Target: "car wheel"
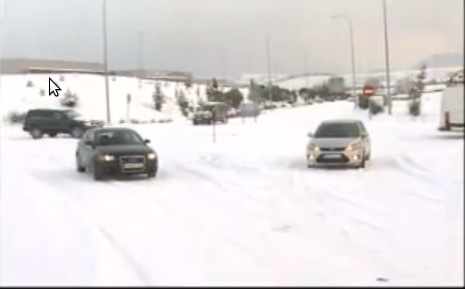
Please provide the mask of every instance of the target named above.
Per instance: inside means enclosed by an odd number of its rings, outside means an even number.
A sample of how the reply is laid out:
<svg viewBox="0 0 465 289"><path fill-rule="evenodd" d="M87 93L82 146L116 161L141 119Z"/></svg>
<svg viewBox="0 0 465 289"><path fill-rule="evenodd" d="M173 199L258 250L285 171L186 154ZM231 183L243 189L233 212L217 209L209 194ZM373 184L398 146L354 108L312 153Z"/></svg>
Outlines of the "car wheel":
<svg viewBox="0 0 465 289"><path fill-rule="evenodd" d="M104 175L101 169L96 165L94 165L93 170L93 174L94 180L102 180L104 176Z"/></svg>
<svg viewBox="0 0 465 289"><path fill-rule="evenodd" d="M366 160L369 161L371 157L371 153L370 153L366 155Z"/></svg>
<svg viewBox="0 0 465 289"><path fill-rule="evenodd" d="M198 121L197 120L193 120L193 125L198 125Z"/></svg>
<svg viewBox="0 0 465 289"><path fill-rule="evenodd" d="M55 132L51 133L48 133L49 136L53 138L57 136L57 133Z"/></svg>
<svg viewBox="0 0 465 289"><path fill-rule="evenodd" d="M84 132L82 128L77 127L73 127L75 128L72 128L71 132L71 136L75 138L81 138Z"/></svg>
<svg viewBox="0 0 465 289"><path fill-rule="evenodd" d="M155 168L155 170L148 173L148 177L151 178L155 178L157 174L157 170Z"/></svg>
<svg viewBox="0 0 465 289"><path fill-rule="evenodd" d="M43 137L43 133L40 129L34 128L30 133L33 139L38 139Z"/></svg>
<svg viewBox="0 0 465 289"><path fill-rule="evenodd" d="M365 168L366 166L366 157L367 156L363 155L361 162L359 166L359 168Z"/></svg>
<svg viewBox="0 0 465 289"><path fill-rule="evenodd" d="M78 172L85 172L85 167L84 167L81 165L80 158L78 154L76 154L76 167Z"/></svg>

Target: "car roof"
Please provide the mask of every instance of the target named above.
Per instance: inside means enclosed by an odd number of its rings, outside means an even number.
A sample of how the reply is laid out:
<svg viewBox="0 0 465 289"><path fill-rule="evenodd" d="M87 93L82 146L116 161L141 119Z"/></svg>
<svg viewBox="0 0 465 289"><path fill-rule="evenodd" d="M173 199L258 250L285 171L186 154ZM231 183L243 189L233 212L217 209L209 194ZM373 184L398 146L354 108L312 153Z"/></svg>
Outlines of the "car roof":
<svg viewBox="0 0 465 289"><path fill-rule="evenodd" d="M91 129L94 133L101 132L121 131L125 131L136 132L136 131L130 128L120 127L104 127L102 128L95 128Z"/></svg>
<svg viewBox="0 0 465 289"><path fill-rule="evenodd" d="M32 109L28 111L31 112L42 112L46 111L53 112L61 112L72 111L68 109L69 110L57 109Z"/></svg>
<svg viewBox="0 0 465 289"><path fill-rule="evenodd" d="M326 120L321 123L324 124L334 124L334 123L338 124L349 123L349 124L354 123L361 123L361 120L353 119L335 119L333 120Z"/></svg>
<svg viewBox="0 0 465 289"><path fill-rule="evenodd" d="M207 101L209 102L205 102L204 105L224 105L227 103L223 102L219 102Z"/></svg>

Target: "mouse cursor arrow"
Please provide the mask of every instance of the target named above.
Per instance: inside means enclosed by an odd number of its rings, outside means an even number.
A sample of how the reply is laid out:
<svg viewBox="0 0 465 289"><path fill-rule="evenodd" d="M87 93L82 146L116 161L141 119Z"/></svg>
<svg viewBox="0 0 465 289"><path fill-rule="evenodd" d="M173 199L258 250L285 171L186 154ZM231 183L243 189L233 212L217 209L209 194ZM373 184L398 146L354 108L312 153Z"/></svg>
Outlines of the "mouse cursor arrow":
<svg viewBox="0 0 465 289"><path fill-rule="evenodd" d="M61 91L61 89L53 79L49 77L49 96L51 95L55 95L53 96L58 97L59 95L59 91Z"/></svg>

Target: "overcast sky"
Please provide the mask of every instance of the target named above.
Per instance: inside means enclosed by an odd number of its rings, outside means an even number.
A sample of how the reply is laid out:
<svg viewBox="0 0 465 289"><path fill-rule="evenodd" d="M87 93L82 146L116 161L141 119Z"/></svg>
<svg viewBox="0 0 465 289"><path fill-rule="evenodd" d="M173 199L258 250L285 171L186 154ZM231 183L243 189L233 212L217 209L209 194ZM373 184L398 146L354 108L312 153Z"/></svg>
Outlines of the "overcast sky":
<svg viewBox="0 0 465 289"><path fill-rule="evenodd" d="M350 71L349 32L344 20L331 20L331 14L346 13L353 21L357 70L364 71L381 68L384 64L384 52L382 10L382 0L107 0L109 60L109 68L132 68L138 66L138 32L143 31L143 54L144 66L149 68L192 71L196 77L222 76L237 77L242 73L255 72L266 72L266 35L270 34L272 71L276 73L299 73L304 71L307 58L307 71L341 73ZM3 57L23 57L79 60L99 62L102 58L102 0L0 0L4 2L1 23ZM463 52L464 0L388 0L389 29L392 66L396 68L410 67L431 54L450 52Z"/></svg>

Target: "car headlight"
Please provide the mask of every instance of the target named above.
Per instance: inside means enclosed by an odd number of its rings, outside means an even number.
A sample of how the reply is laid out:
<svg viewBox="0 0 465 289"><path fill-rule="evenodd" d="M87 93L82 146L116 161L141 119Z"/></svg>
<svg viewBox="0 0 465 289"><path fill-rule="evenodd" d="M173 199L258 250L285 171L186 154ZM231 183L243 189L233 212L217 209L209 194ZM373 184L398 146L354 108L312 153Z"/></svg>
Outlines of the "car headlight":
<svg viewBox="0 0 465 289"><path fill-rule="evenodd" d="M360 142L356 142L349 144L346 149L348 151L357 151L361 150L362 146Z"/></svg>
<svg viewBox="0 0 465 289"><path fill-rule="evenodd" d="M318 145L314 144L310 144L309 149L311 151L315 153L318 153L320 151L320 147Z"/></svg>
<svg viewBox="0 0 465 289"><path fill-rule="evenodd" d="M111 162L109 161L114 161L115 159L116 158L112 155L106 154L102 155L98 155L100 156L98 157L100 161Z"/></svg>
<svg viewBox="0 0 465 289"><path fill-rule="evenodd" d="M150 160L152 160L156 158L158 156L154 153L149 153L148 155L147 153L147 158Z"/></svg>

